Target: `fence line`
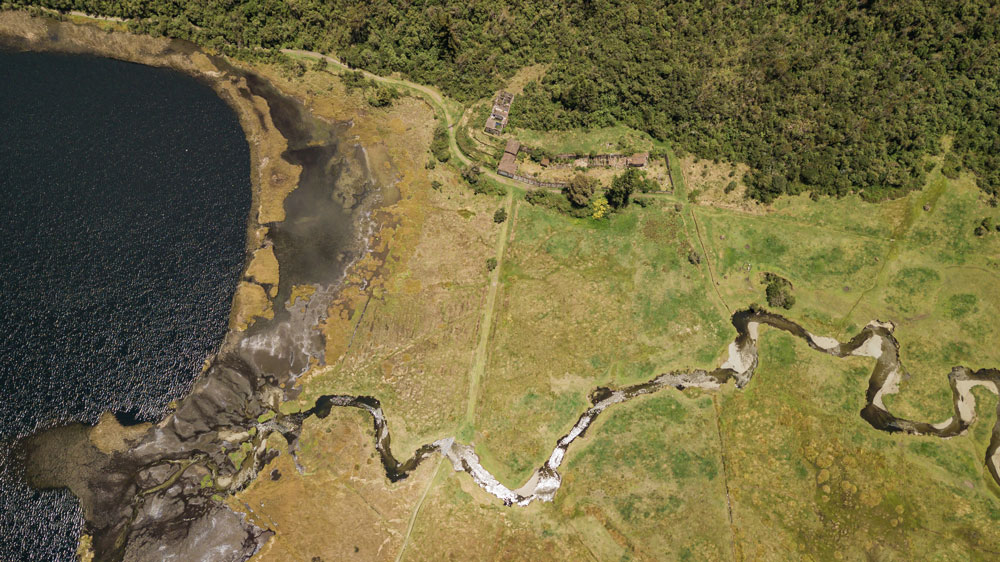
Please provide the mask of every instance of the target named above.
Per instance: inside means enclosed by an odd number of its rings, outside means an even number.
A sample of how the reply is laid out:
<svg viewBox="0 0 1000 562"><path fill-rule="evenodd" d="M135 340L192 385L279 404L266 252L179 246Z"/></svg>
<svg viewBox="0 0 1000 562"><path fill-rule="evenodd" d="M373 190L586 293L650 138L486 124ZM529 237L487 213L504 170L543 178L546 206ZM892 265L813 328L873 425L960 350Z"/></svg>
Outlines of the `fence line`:
<svg viewBox="0 0 1000 562"><path fill-rule="evenodd" d="M664 157L666 164L666 168L667 174L670 184L670 192L672 193L676 191L675 186L674 178L673 178L671 169L670 160L669 154L665 154Z"/></svg>
<svg viewBox="0 0 1000 562"><path fill-rule="evenodd" d="M512 174L511 178L517 181L531 185L536 187L561 189L568 185L567 183L559 182L546 182L530 177L524 176L517 174Z"/></svg>

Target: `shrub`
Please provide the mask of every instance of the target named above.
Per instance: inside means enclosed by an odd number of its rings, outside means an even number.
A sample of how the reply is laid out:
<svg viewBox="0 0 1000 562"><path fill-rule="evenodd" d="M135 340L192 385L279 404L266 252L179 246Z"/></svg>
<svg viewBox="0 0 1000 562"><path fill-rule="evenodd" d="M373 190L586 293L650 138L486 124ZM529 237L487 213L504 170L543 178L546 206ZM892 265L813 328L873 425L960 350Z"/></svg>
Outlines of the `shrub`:
<svg viewBox="0 0 1000 562"><path fill-rule="evenodd" d="M496 210L493 216L493 221L498 224L505 222L507 218L507 212L505 208L501 207Z"/></svg>
<svg viewBox="0 0 1000 562"><path fill-rule="evenodd" d="M995 225L993 219L990 217L984 217L979 223L974 230L974 234L981 237L996 230L996 231L1000 231L1000 223Z"/></svg>
<svg viewBox="0 0 1000 562"><path fill-rule="evenodd" d="M795 297L791 294L792 286L788 280L773 273L765 273L764 279L767 284L765 292L766 298L769 306L790 309L795 305Z"/></svg>
<svg viewBox="0 0 1000 562"><path fill-rule="evenodd" d="M601 219L605 217L610 213L611 209L610 205L605 197L599 197L592 202L592 207L593 211L590 216L595 219Z"/></svg>
<svg viewBox="0 0 1000 562"><path fill-rule="evenodd" d="M491 257L486 260L486 267L489 272L492 272L497 266L497 260L495 257Z"/></svg>
<svg viewBox="0 0 1000 562"><path fill-rule="evenodd" d="M477 165L474 165L467 167L462 170L462 176L465 181L474 186L479 183L482 173L480 167Z"/></svg>
<svg viewBox="0 0 1000 562"><path fill-rule="evenodd" d="M359 71L344 71L339 75L343 84L348 92L352 92L353 90L368 87L369 81L364 76L363 72Z"/></svg>
<svg viewBox="0 0 1000 562"><path fill-rule="evenodd" d="M287 58L283 60L283 65L285 69L291 76L298 77L303 77L307 69L305 64L298 60L297 60Z"/></svg>
<svg viewBox="0 0 1000 562"><path fill-rule="evenodd" d="M573 205L580 207L587 206L598 184L598 181L581 173L577 173L562 191Z"/></svg>
<svg viewBox="0 0 1000 562"><path fill-rule="evenodd" d="M549 206L549 199L550 193L542 190L536 190L532 191L528 191L525 195L526 202L533 205L546 207Z"/></svg>
<svg viewBox="0 0 1000 562"><path fill-rule="evenodd" d="M960 163L956 155L952 152L949 152L945 155L941 173L950 179L955 179L959 177Z"/></svg>
<svg viewBox="0 0 1000 562"><path fill-rule="evenodd" d="M442 123L435 127L433 138L430 147L432 153L437 160L441 162L448 162L450 155L447 130Z"/></svg>
<svg viewBox="0 0 1000 562"><path fill-rule="evenodd" d="M380 85L375 87L371 94L368 95L367 99L368 103L374 107L385 107L391 105L394 100L401 96L395 88Z"/></svg>

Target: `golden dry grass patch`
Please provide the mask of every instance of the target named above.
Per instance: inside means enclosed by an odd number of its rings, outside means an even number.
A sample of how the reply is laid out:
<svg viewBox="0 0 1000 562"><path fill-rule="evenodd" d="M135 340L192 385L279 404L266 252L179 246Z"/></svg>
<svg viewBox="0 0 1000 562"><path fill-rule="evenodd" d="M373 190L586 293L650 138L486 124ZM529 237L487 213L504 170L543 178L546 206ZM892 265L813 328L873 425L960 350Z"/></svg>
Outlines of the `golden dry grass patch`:
<svg viewBox="0 0 1000 562"><path fill-rule="evenodd" d="M401 561L435 560L507 560L522 561L545 560L593 560L576 531L561 525L552 517L553 507L549 505L517 510L506 509L496 501L485 501L478 498L480 490L466 489L465 475L456 473L445 465L441 469L443 474L430 490L422 504Z"/></svg>
<svg viewBox="0 0 1000 562"><path fill-rule="evenodd" d="M405 246L422 224L424 212L423 207L430 184L425 167L433 126L433 113L423 100L407 97L399 98L391 107L382 109L369 107L360 94L346 91L336 73L310 70L300 79L292 80L277 68L269 67L263 74L280 88L299 99L318 118L333 122L349 123L348 137L364 147L368 166L386 204L378 208L374 214L376 227L369 241L371 252L365 255L348 270L342 290L333 303L323 328L326 338L328 363L333 364L346 353L362 311L371 297L382 292L390 260L394 263L400 259L395 247ZM317 373L309 373L307 380Z"/></svg>
<svg viewBox="0 0 1000 562"><path fill-rule="evenodd" d="M358 93L347 93L333 73L310 70L298 84L277 73L273 78L277 84L299 98L320 117L331 120L352 119L349 133L366 148L369 165L390 201L373 214L377 227L370 241L371 252L349 268L343 288L333 304L323 329L326 337L328 366L314 370L303 382L303 401L324 392L351 392L379 396L393 429L393 451L404 457L427 439L444 436L455 429L463 398L486 281L485 259L492 253L498 226L491 220L498 201L491 197L473 195L452 170L442 165L431 171L425 167L434 122L432 113L424 101L403 96L387 109L369 108ZM430 189L432 179L442 184L439 190Z"/></svg>
<svg viewBox="0 0 1000 562"><path fill-rule="evenodd" d="M522 93L525 86L532 81L539 82L550 67L550 63L540 63L520 68L508 81L504 89L509 92L518 95Z"/></svg>
<svg viewBox="0 0 1000 562"><path fill-rule="evenodd" d="M300 475L286 451L266 466L252 486L237 496L237 504L260 526L278 532L253 559L257 562L295 560L309 561L318 556L321 560L394 560L402 544L412 512L433 476L434 464L429 462L402 481L394 484L388 483L372 443L367 415L357 411L334 410L325 420L311 419L304 424L300 439L299 462L306 470ZM271 475L274 470L281 476L275 481Z"/></svg>
<svg viewBox="0 0 1000 562"><path fill-rule="evenodd" d="M401 242L393 247L389 266L380 278L379 290L372 293L362 317L356 318L350 336L351 348L329 376L341 389L374 394L380 397L393 429L394 451L405 456L426 440L451 434L460 420L486 287L485 261L492 253L499 227L491 220L498 201L491 197L477 196L453 182L432 193L422 213L420 227L402 235Z"/></svg>
<svg viewBox="0 0 1000 562"><path fill-rule="evenodd" d="M123 426L111 412L105 412L100 416L98 424L90 428L87 434L90 441L101 451L106 454L111 454L115 452L125 450L128 446L127 442L140 438L153 425L146 423L127 426Z"/></svg>
<svg viewBox="0 0 1000 562"><path fill-rule="evenodd" d="M260 284L277 285L279 280L279 265L274 253L273 245L266 245L254 251L252 258L246 272L246 277Z"/></svg>
<svg viewBox="0 0 1000 562"><path fill-rule="evenodd" d="M273 318L274 312L271 301L263 287L255 283L241 281L238 285L234 297L229 321L230 331L243 332L253 324L258 317L268 319Z"/></svg>
<svg viewBox="0 0 1000 562"><path fill-rule="evenodd" d="M314 285L293 285L289 298L289 306L295 306L298 301L308 301L318 288Z"/></svg>

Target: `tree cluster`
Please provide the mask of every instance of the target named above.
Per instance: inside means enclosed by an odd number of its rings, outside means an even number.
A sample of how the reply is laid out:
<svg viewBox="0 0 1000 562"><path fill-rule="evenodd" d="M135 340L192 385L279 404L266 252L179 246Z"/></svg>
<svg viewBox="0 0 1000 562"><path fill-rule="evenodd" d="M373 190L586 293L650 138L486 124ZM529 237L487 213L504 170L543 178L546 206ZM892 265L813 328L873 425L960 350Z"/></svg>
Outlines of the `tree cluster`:
<svg viewBox="0 0 1000 562"><path fill-rule="evenodd" d="M792 285L788 280L773 273L765 273L764 280L766 284L765 295L769 306L777 308L791 309L795 303L795 298L792 294Z"/></svg>
<svg viewBox="0 0 1000 562"><path fill-rule="evenodd" d="M615 209L627 207L633 193L655 191L657 187L656 183L646 178L645 173L636 168L627 168L625 171L613 178L611 184L605 193L605 196L610 206Z"/></svg>
<svg viewBox="0 0 1000 562"><path fill-rule="evenodd" d="M578 172L566 186L563 191L567 198L574 206L581 207L587 206L597 187L599 182L595 179Z"/></svg>

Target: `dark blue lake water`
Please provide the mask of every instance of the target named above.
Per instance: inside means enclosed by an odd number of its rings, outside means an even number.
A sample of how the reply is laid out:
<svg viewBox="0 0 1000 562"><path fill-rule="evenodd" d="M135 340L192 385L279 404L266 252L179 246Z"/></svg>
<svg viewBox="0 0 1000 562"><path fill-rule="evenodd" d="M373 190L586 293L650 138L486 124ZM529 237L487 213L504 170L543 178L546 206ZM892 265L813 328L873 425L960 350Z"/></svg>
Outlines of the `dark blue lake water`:
<svg viewBox="0 0 1000 562"><path fill-rule="evenodd" d="M112 410L142 422L161 418L169 402L183 394L225 334L230 303L243 262L247 218L251 201L248 147L235 114L209 87L177 72L92 57L0 51L0 188L3 219L0 223L0 499L0 560L72 560L82 519L75 501L67 492L33 492L18 482L7 449L12 439L65 421L95 422L102 411Z"/></svg>

